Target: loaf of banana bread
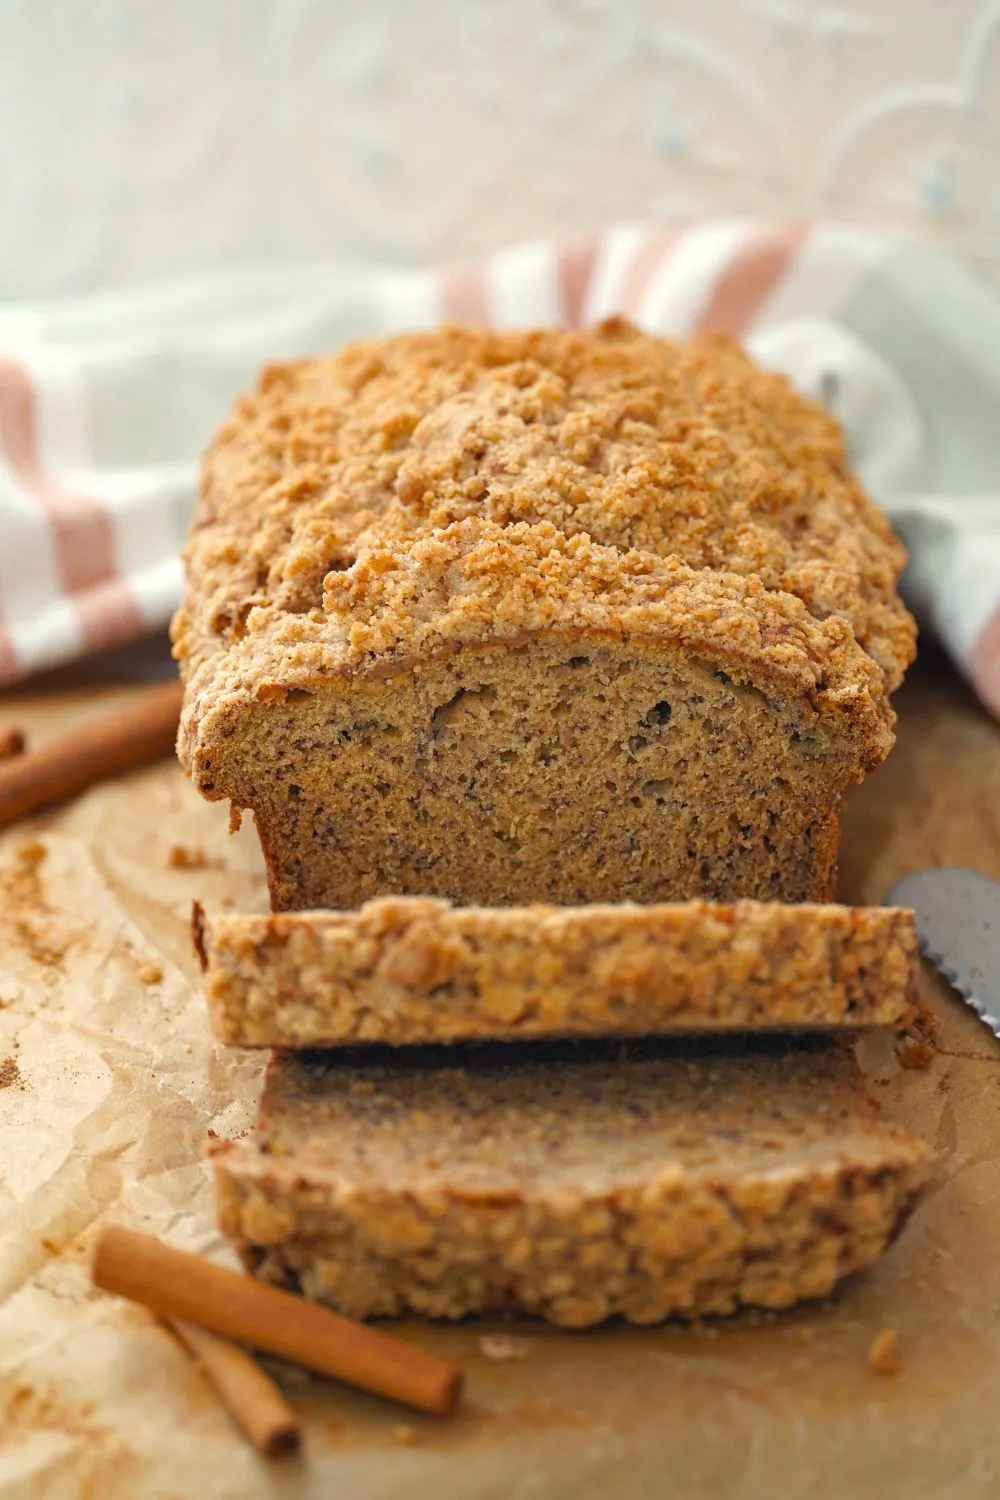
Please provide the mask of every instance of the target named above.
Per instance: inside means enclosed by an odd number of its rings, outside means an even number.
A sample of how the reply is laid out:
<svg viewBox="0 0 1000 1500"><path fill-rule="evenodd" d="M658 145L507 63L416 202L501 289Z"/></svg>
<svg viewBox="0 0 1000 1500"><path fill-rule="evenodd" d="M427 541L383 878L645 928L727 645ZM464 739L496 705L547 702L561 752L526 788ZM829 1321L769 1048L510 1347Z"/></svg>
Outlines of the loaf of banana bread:
<svg viewBox="0 0 1000 1500"><path fill-rule="evenodd" d="M294 1048L374 1042L413 1044L453 1041L778 1028L854 1027L901 1023L912 1007L917 944L912 912L895 909L743 902L725 908L699 901L667 906L612 905L569 908L456 908L434 898L379 898L352 912L296 912L267 916L196 913L195 929L215 1035L230 1045Z"/></svg>
<svg viewBox="0 0 1000 1500"><path fill-rule="evenodd" d="M492 333L449 329L353 345L339 355L269 369L222 429L206 457L203 491L187 551L188 591L173 630L187 692L178 751L201 792L255 812L276 909L356 906L376 894L428 894L471 905L755 898L822 901L832 895L841 791L881 762L893 742L890 697L913 653L914 628L894 588L904 553L851 475L837 424L721 337L676 346L615 320L589 332Z"/></svg>
<svg viewBox="0 0 1000 1500"><path fill-rule="evenodd" d="M373 1064L308 1053L279 1054L271 1063L255 1138L213 1147L220 1224L252 1271L361 1317L408 1313L450 1318L485 1310L518 1309L570 1326L589 1326L617 1313L636 1323L732 1311L743 1305L783 1309L798 1299L824 1296L845 1276L879 1257L904 1219L928 1173L932 1154L924 1143L876 1119L850 1051L828 1042L809 1047L694 1049L687 1057L579 1043L571 1060L544 1045L474 1050L459 1061L455 1049L395 1052Z"/></svg>

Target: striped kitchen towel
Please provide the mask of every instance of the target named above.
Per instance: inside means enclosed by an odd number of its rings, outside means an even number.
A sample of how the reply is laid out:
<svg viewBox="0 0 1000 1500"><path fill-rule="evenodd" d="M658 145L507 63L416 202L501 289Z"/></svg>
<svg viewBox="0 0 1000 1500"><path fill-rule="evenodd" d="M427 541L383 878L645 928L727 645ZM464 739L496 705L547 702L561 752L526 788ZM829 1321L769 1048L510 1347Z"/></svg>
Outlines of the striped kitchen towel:
<svg viewBox="0 0 1000 1500"><path fill-rule="evenodd" d="M348 338L434 324L444 319L502 326L554 323L587 324L618 311L657 332L682 337L701 327L720 327L745 340L754 355L834 410L847 431L854 464L874 496L888 509L912 553L904 588L923 625L937 633L995 714L1000 709L1000 297L953 264L908 244L838 225L811 226L725 220L678 227L619 225L581 242L521 244L472 267L420 272L348 263L219 275L168 287L101 293L55 305L0 310L0 683L163 626L180 595L180 556L196 489L198 456L217 421L264 361L337 347Z"/></svg>

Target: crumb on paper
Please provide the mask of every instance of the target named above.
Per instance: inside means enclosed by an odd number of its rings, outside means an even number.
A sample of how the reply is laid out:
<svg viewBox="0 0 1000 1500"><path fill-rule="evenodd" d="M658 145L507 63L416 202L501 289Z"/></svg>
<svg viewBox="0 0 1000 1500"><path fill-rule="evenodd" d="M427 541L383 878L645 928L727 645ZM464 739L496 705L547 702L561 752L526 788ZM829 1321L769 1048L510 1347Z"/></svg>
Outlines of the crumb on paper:
<svg viewBox="0 0 1000 1500"><path fill-rule="evenodd" d="M53 1432L76 1440L90 1449L97 1448L110 1456L128 1452L120 1440L96 1422L97 1404L92 1401L72 1403L48 1386L19 1384L6 1391L0 1399L0 1420L6 1439L17 1433L25 1435L40 1432Z"/></svg>
<svg viewBox="0 0 1000 1500"><path fill-rule="evenodd" d="M19 844L15 850L15 856L20 863L30 868L37 867L46 859L48 851L45 845L39 840L35 839Z"/></svg>
<svg viewBox="0 0 1000 1500"><path fill-rule="evenodd" d="M0 1061L0 1089L5 1089L13 1087L23 1087L23 1078L16 1060L12 1055Z"/></svg>
<svg viewBox="0 0 1000 1500"><path fill-rule="evenodd" d="M8 928L11 940L19 946L31 960L41 967L57 968L66 955L67 944L64 939L65 921L59 923L63 930L57 933L56 918L48 902L39 870L49 853L45 843L35 839L18 844L13 851L13 863L0 870L0 921Z"/></svg>
<svg viewBox="0 0 1000 1500"><path fill-rule="evenodd" d="M899 1353L896 1330L891 1327L883 1327L873 1340L868 1350L868 1364L870 1369L876 1373L889 1376L898 1374L905 1368Z"/></svg>
<svg viewBox="0 0 1000 1500"><path fill-rule="evenodd" d="M396 1424L393 1429L393 1436L396 1443L407 1446L414 1444L416 1437L416 1431L412 1426L405 1424Z"/></svg>
<svg viewBox="0 0 1000 1500"><path fill-rule="evenodd" d="M201 846L187 846L179 844L173 844L169 849L167 859L168 867L175 869L192 870L204 869L208 863L204 850Z"/></svg>
<svg viewBox="0 0 1000 1500"><path fill-rule="evenodd" d="M57 1242L49 1238L43 1238L41 1242L43 1248L49 1255L58 1256L61 1254L61 1247Z"/></svg>
<svg viewBox="0 0 1000 1500"><path fill-rule="evenodd" d="M904 1038L896 1045L897 1059L902 1067L909 1070L924 1069L929 1065L936 1053L936 1048L932 1042L918 1040L911 1038Z"/></svg>
<svg viewBox="0 0 1000 1500"><path fill-rule="evenodd" d="M138 976L141 982L145 985L154 985L160 982L163 978L163 969L158 965L151 962L145 962L138 967Z"/></svg>
<svg viewBox="0 0 1000 1500"><path fill-rule="evenodd" d="M24 731L18 728L0 731L0 761L18 756L24 753L27 747L27 739Z"/></svg>
<svg viewBox="0 0 1000 1500"><path fill-rule="evenodd" d="M514 1338L501 1333L482 1335L478 1341L479 1350L486 1358L495 1361L511 1361L525 1358L529 1350L529 1345L526 1340Z"/></svg>
<svg viewBox="0 0 1000 1500"><path fill-rule="evenodd" d="M14 937L28 957L40 967L54 969L61 965L66 955L66 945L52 940L51 936L38 928L34 921L22 918L13 924Z"/></svg>
<svg viewBox="0 0 1000 1500"><path fill-rule="evenodd" d="M895 1046L896 1056L900 1066L906 1069L922 1069L927 1067L935 1056L941 1023L935 1012L925 1005L920 1005L916 1013L906 1026L898 1033Z"/></svg>

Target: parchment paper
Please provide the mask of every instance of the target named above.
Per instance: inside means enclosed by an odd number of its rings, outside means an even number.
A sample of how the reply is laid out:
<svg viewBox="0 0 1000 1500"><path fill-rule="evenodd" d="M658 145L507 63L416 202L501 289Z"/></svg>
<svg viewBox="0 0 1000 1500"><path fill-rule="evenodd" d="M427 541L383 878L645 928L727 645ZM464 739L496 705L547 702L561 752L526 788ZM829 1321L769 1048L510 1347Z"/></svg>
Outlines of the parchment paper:
<svg viewBox="0 0 1000 1500"><path fill-rule="evenodd" d="M901 1070L890 1041L866 1042L862 1057L895 1118L921 1129L943 1153L939 1180L883 1264L851 1284L829 1305L705 1326L563 1334L531 1322L482 1321L451 1328L404 1324L401 1333L459 1361L468 1373L468 1400L456 1420L438 1423L283 1368L282 1380L307 1423L303 1460L269 1466L251 1454L184 1351L143 1311L90 1290L86 1262L95 1224L108 1217L141 1226L182 1246L230 1259L214 1227L202 1146L208 1130L233 1136L250 1126L261 1060L215 1047L208 1034L188 932L190 902L262 909L265 897L252 827L230 839L225 808L205 806L170 763L98 788L68 808L21 825L0 838L0 1309L0 1500L188 1500L255 1500L259 1497L591 1497L727 1496L739 1500L855 1496L986 1496L1000 1490L1000 1046L929 972L923 989L944 1020L939 1052L925 1070ZM877 901L894 878L930 862L970 863L1000 877L1000 733L939 663L920 669L902 693L900 741L889 763L850 802L842 871L844 897ZM107 686L0 699L0 725L20 723L39 739L116 700ZM881 1327L895 1328L906 1368L891 1378L868 1369L867 1348ZM491 1330L516 1336L518 1359L489 1359L482 1341Z"/></svg>

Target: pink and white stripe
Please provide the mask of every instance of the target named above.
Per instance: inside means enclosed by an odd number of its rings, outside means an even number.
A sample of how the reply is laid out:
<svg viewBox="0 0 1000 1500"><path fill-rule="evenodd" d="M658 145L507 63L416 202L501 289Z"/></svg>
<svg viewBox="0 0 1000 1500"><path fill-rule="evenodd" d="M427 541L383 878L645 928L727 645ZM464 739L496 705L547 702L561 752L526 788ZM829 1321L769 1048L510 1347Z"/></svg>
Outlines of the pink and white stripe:
<svg viewBox="0 0 1000 1500"><path fill-rule="evenodd" d="M137 636L142 630L142 617L131 596L130 585L118 566L115 529L107 508L100 500L65 484L46 462L40 419L41 400L34 380L25 365L9 359L0 361L0 460L8 486L17 491L10 508L20 508L20 547L0 550L0 607L9 618L0 617L0 670L12 676L16 663L45 666L47 656L95 651Z"/></svg>
<svg viewBox="0 0 1000 1500"><path fill-rule="evenodd" d="M584 326L618 313L672 337L684 337L700 329L720 329L738 337L746 332L771 299L789 279L811 235L805 225L769 225L735 220L677 229L623 225L593 238L565 243L539 242L498 253L480 263L447 268L435 279L440 320L497 328L551 324Z"/></svg>
<svg viewBox="0 0 1000 1500"><path fill-rule="evenodd" d="M968 675L984 704L995 715L1000 717L1000 606L997 606L976 636L968 658Z"/></svg>

